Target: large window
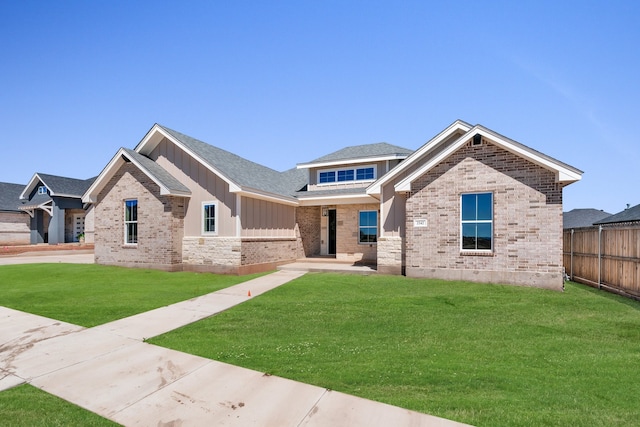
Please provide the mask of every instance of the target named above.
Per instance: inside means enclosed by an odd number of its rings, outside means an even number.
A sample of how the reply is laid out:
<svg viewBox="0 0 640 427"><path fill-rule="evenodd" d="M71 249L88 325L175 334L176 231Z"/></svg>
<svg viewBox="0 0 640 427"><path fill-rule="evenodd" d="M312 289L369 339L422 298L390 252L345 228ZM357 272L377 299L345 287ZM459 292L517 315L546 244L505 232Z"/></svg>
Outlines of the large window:
<svg viewBox="0 0 640 427"><path fill-rule="evenodd" d="M377 211L359 211L359 243L373 243L377 242Z"/></svg>
<svg viewBox="0 0 640 427"><path fill-rule="evenodd" d="M138 203L136 199L132 200L125 200L125 231L124 229L125 236L125 244L138 244L138 235L137 224L138 226L137 213Z"/></svg>
<svg viewBox="0 0 640 427"><path fill-rule="evenodd" d="M476 194L463 194L461 197L461 220L462 250L489 251L493 249L492 241L493 233L493 202L492 193L478 193Z"/></svg>
<svg viewBox="0 0 640 427"><path fill-rule="evenodd" d="M323 170L318 172L318 184L325 184L338 182L361 181L368 181L376 179L376 170L375 166L363 166L363 167L339 169L333 170Z"/></svg>
<svg viewBox="0 0 640 427"><path fill-rule="evenodd" d="M215 202L203 202L203 230L202 228L204 234L213 234L217 233L216 215L217 205Z"/></svg>

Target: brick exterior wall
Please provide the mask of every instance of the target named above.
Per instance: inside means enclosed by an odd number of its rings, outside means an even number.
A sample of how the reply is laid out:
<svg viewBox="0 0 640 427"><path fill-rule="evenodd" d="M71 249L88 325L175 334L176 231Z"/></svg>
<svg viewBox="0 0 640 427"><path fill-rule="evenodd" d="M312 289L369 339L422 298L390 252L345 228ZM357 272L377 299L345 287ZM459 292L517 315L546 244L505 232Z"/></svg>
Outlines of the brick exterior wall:
<svg viewBox="0 0 640 427"><path fill-rule="evenodd" d="M30 244L30 217L27 213L19 212L0 212L0 245L25 245Z"/></svg>
<svg viewBox="0 0 640 427"><path fill-rule="evenodd" d="M321 255L321 206L311 206L309 207L298 207L296 210L296 220L303 247L304 256L308 257Z"/></svg>
<svg viewBox="0 0 640 427"><path fill-rule="evenodd" d="M97 264L118 265L128 267L154 268L173 271L182 269L182 246L185 199L177 197L160 195L159 187L131 163L125 163L98 195L98 202L95 206L95 258ZM134 245L124 245L124 202L128 199L138 199L138 243Z"/></svg>
<svg viewBox="0 0 640 427"><path fill-rule="evenodd" d="M273 263L291 262L304 256L303 250L298 239L294 238L243 238L241 245L241 265L247 265Z"/></svg>
<svg viewBox="0 0 640 427"><path fill-rule="evenodd" d="M408 276L505 283L556 289L562 289L562 186L555 182L555 174L483 140L480 146L466 145L412 184L412 190L407 200L406 231L406 270ZM463 253L460 248L460 194L473 192L492 192L494 208L493 253ZM413 227L414 219L427 219L428 227Z"/></svg>
<svg viewBox="0 0 640 427"><path fill-rule="evenodd" d="M337 223L336 260L376 262L377 254L377 244L359 244L359 212L365 210L379 211L379 204L356 204L352 205L338 205L336 209ZM378 212L378 236L379 234L379 222L380 218Z"/></svg>

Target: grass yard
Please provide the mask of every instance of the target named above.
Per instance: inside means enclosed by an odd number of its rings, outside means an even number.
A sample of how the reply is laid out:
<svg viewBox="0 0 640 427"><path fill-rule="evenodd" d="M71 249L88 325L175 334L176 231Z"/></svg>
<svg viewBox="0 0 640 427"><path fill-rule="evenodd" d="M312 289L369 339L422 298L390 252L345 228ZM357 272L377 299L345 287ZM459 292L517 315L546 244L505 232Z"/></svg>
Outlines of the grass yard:
<svg viewBox="0 0 640 427"><path fill-rule="evenodd" d="M110 427L119 425L88 411L29 385L22 385L0 392L0 425L9 425L13 427L63 427L72 426L95 427Z"/></svg>
<svg viewBox="0 0 640 427"><path fill-rule="evenodd" d="M131 269L90 264L29 264L0 266L0 305L86 327L91 327L219 290L259 276L260 275L238 276L226 276L203 273L179 272L172 273L153 270Z"/></svg>
<svg viewBox="0 0 640 427"><path fill-rule="evenodd" d="M310 274L223 313L150 340L155 344L427 413L480 426L640 426L640 303L576 284L569 284L564 293L528 288L413 279L385 276L353 276L333 274Z"/></svg>

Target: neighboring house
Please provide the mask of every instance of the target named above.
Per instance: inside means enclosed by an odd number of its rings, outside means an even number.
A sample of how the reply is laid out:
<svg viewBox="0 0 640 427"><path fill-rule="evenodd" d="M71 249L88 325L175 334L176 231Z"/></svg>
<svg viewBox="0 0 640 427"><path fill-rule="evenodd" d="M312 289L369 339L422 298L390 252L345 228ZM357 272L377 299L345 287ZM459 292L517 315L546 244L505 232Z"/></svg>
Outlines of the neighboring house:
<svg viewBox="0 0 640 427"><path fill-rule="evenodd" d="M621 225L636 224L640 224L640 204L635 206L626 208L626 209L616 214L607 217L598 221L594 222L594 225Z"/></svg>
<svg viewBox="0 0 640 427"><path fill-rule="evenodd" d="M30 243L29 215L19 209L20 204L19 196L25 185L0 182L0 245L25 245Z"/></svg>
<svg viewBox="0 0 640 427"><path fill-rule="evenodd" d="M19 209L27 213L30 217L30 244L46 243L53 244L78 242L78 236L86 232L93 220L91 207L87 210L80 199L95 178L83 180L39 173L35 173L27 185L23 189L18 197L23 201Z"/></svg>
<svg viewBox="0 0 640 427"><path fill-rule="evenodd" d="M155 124L134 150L121 148L83 196L83 202L95 204L95 254L97 263L166 269L240 273L263 270L306 256L330 256L343 261L376 263L380 273L513 284L562 289L562 187L581 179L581 171L478 125L457 121L415 151L383 143L348 147L281 173L162 126Z"/></svg>
<svg viewBox="0 0 640 427"><path fill-rule="evenodd" d="M611 216L611 214L601 210L588 208L586 209L574 209L563 214L563 229L570 229L587 227L591 227L596 222Z"/></svg>

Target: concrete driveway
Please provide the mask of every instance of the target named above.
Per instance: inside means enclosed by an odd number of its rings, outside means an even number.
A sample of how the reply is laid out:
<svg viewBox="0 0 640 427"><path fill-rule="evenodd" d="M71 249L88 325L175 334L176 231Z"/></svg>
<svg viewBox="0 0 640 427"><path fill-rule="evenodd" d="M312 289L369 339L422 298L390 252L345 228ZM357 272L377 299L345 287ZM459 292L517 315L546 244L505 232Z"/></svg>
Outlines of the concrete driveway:
<svg viewBox="0 0 640 427"><path fill-rule="evenodd" d="M41 254L28 254L5 256L0 256L0 265L22 264L43 263L63 263L86 264L93 264L95 261L93 252L89 253L76 253L80 251L60 251L58 252L49 252Z"/></svg>

